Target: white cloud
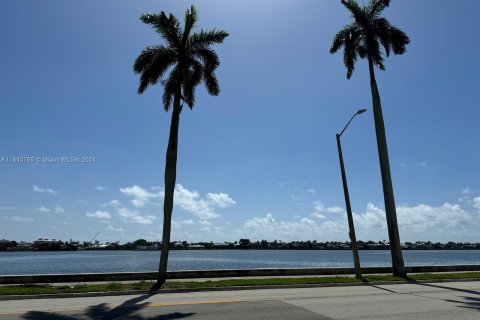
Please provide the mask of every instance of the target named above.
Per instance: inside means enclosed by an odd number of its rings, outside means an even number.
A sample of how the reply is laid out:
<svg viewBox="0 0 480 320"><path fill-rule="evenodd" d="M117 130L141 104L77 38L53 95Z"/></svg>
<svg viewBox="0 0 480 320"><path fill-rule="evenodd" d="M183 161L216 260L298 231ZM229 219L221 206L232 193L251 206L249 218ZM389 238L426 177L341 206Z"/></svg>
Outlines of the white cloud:
<svg viewBox="0 0 480 320"><path fill-rule="evenodd" d="M216 206L222 208L231 207L229 206L234 206L236 203L228 194L224 193L208 193L206 199L207 197L207 200L211 205Z"/></svg>
<svg viewBox="0 0 480 320"><path fill-rule="evenodd" d="M417 165L422 167L426 167L427 165L428 164L424 161L422 162L418 162Z"/></svg>
<svg viewBox="0 0 480 320"><path fill-rule="evenodd" d="M307 192L314 194L316 193L316 190L310 188L306 190L308 191Z"/></svg>
<svg viewBox="0 0 480 320"><path fill-rule="evenodd" d="M192 191L185 188L180 184L177 184L175 188L175 196L174 203L183 209L194 214L201 220L207 220L219 217L219 215L215 212L215 208L223 208L235 205L236 203L228 194L222 193L208 193L206 197L202 198L197 191Z"/></svg>
<svg viewBox="0 0 480 320"><path fill-rule="evenodd" d="M175 228L181 228L185 225L192 225L194 224L193 219L187 219L185 220L172 220L172 227Z"/></svg>
<svg viewBox="0 0 480 320"><path fill-rule="evenodd" d="M106 227L107 232L108 231L118 232L122 232L125 230L122 228L114 228L114 227L110 225Z"/></svg>
<svg viewBox="0 0 480 320"><path fill-rule="evenodd" d="M445 203L437 207L424 204L420 204L415 206L397 206L397 217L401 239L403 241L431 240L432 241L460 241L465 235L467 228L476 228L480 221L474 221L472 215L462 209L460 205L456 204ZM354 222L361 235L358 239L374 239L374 235L382 234L386 237L387 236L385 211L371 203L368 203L366 212L362 214L354 214Z"/></svg>
<svg viewBox="0 0 480 320"><path fill-rule="evenodd" d="M133 223L144 224L151 224L154 222L152 221L156 219L156 217L151 215L143 216L138 215L140 216L135 216L131 218L131 220Z"/></svg>
<svg viewBox="0 0 480 320"><path fill-rule="evenodd" d="M277 221L270 212L263 217L257 217L247 220L244 224L242 229L236 231L236 233L243 237L247 236L257 240L261 239L274 240L274 239L286 241L299 240L312 240L321 238L324 240L340 240L344 238L346 233L344 224L333 221L327 221L319 223L307 217L304 217L290 221Z"/></svg>
<svg viewBox="0 0 480 320"><path fill-rule="evenodd" d="M31 222L36 221L33 218L20 216L13 216L9 217L4 217L4 219L19 222Z"/></svg>
<svg viewBox="0 0 480 320"><path fill-rule="evenodd" d="M57 213L64 213L65 211L63 207L61 206L55 206L54 210L56 214Z"/></svg>
<svg viewBox="0 0 480 320"><path fill-rule="evenodd" d="M36 209L36 210L40 212L48 212L52 211L44 206L42 206Z"/></svg>
<svg viewBox="0 0 480 320"><path fill-rule="evenodd" d="M156 216L152 215L142 215L140 211L138 210L133 210L123 207L118 209L117 210L117 214L123 218L123 222L128 223L128 222L142 224L151 224L156 218Z"/></svg>
<svg viewBox="0 0 480 320"><path fill-rule="evenodd" d="M102 219L111 219L111 215L109 212L97 210L98 211L92 212L94 213L88 212L86 212L86 216L88 217Z"/></svg>
<svg viewBox="0 0 480 320"><path fill-rule="evenodd" d="M43 193L48 193L54 195L58 193L59 192L50 188L41 188L36 185L33 185L33 190L34 192Z"/></svg>
<svg viewBox="0 0 480 320"><path fill-rule="evenodd" d="M340 207L336 206L330 207L325 207L323 203L321 201L317 201L315 202L314 203L314 211L312 214L314 217L322 219L326 218L326 214L336 214L344 212L344 209Z"/></svg>
<svg viewBox="0 0 480 320"><path fill-rule="evenodd" d="M475 197L473 200L473 203L474 207L478 209L479 211L480 209L480 195L479 197Z"/></svg>
<svg viewBox="0 0 480 320"><path fill-rule="evenodd" d="M174 204L195 215L201 220L206 220L215 218L220 216L216 212L215 208L225 208L233 206L237 203L227 193L207 193L205 197L200 196L199 192L190 190L184 187L180 184L175 185ZM148 204L157 204L152 202L153 199L164 198L164 189L158 186L152 187L150 191L135 184L134 186L120 189L122 193L131 198L131 202L134 207L139 208L143 207ZM136 214L131 214L131 216L141 215L138 213ZM122 209L129 210L124 208Z"/></svg>
<svg viewBox="0 0 480 320"><path fill-rule="evenodd" d="M132 217L140 215L140 212L137 210L133 210L126 208L122 207L117 210L117 212L121 217L128 218L132 218Z"/></svg>
<svg viewBox="0 0 480 320"><path fill-rule="evenodd" d="M95 186L95 190L100 191L106 191L107 189L106 187L98 185L99 186Z"/></svg>
<svg viewBox="0 0 480 320"><path fill-rule="evenodd" d="M110 202L102 204L101 206L104 207L110 207L108 206L115 207L121 207L122 205L122 203L120 201L116 200L111 200Z"/></svg>
<svg viewBox="0 0 480 320"><path fill-rule="evenodd" d="M161 194L158 194L152 193L145 189L137 185L135 185L131 187L121 188L120 191L121 192L127 196L132 198L131 203L136 207L143 207L150 202L150 199L155 198L157 198L161 196Z"/></svg>

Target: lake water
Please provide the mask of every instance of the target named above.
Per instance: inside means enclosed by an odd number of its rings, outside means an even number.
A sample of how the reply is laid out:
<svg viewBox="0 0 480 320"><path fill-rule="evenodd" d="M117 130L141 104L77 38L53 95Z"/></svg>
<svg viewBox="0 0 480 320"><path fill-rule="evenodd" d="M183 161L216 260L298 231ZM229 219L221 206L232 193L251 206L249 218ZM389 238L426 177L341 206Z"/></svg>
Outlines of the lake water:
<svg viewBox="0 0 480 320"><path fill-rule="evenodd" d="M85 273L110 272L144 272L157 270L160 251L78 251L74 252L0 252L0 275ZM351 251L345 250L175 250L170 252L169 263L169 270L175 271L184 270L274 268L290 268L337 267L353 267L353 263ZM423 265L445 265L480 264L480 250L411 250L403 252L406 266ZM391 266L390 252L385 250L361 250L360 257L362 266Z"/></svg>

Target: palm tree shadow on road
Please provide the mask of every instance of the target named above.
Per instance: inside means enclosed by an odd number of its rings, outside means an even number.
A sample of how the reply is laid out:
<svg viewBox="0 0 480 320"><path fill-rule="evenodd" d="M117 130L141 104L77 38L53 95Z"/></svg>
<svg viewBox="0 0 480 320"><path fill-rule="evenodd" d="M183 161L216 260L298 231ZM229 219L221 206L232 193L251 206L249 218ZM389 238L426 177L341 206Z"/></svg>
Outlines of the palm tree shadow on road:
<svg viewBox="0 0 480 320"><path fill-rule="evenodd" d="M145 317L140 314L136 313L147 307L151 303L147 302L142 302L151 296L151 294L146 294L127 300L120 305L114 308L109 308L107 303L102 303L95 305L89 306L86 310L77 312L68 312L69 315L55 312L30 311L21 316L23 319L32 320L86 320L90 319L101 320L118 320L122 319L135 320L165 320L184 319L192 316L195 313L186 313L176 312L154 316Z"/></svg>

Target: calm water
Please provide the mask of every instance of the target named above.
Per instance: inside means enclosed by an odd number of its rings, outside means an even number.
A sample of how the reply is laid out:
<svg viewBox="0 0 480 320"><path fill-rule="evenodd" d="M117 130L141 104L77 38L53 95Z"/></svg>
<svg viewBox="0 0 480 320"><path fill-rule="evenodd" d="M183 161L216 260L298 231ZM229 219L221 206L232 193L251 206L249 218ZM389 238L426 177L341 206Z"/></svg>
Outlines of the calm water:
<svg viewBox="0 0 480 320"><path fill-rule="evenodd" d="M110 272L130 272L153 271L157 269L160 251L79 251L75 252L0 252L0 274L6 275L19 274L48 274L71 273ZM351 251L345 250L243 250L179 250L170 252L169 265L169 270L239 269L262 268L328 267L353 267ZM480 250L420 250L416 251L404 251L404 258L407 266L420 265L439 265L480 264ZM387 266L391 264L389 251L377 250L359 252L362 266Z"/></svg>

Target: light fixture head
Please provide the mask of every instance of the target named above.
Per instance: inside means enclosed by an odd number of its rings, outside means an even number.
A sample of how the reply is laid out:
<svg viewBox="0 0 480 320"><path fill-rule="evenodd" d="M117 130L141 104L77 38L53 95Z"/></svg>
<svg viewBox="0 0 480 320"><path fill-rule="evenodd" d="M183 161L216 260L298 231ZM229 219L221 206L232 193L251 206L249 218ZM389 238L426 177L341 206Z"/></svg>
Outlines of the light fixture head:
<svg viewBox="0 0 480 320"><path fill-rule="evenodd" d="M361 114L367 111L367 109L361 109L357 111L357 114Z"/></svg>

